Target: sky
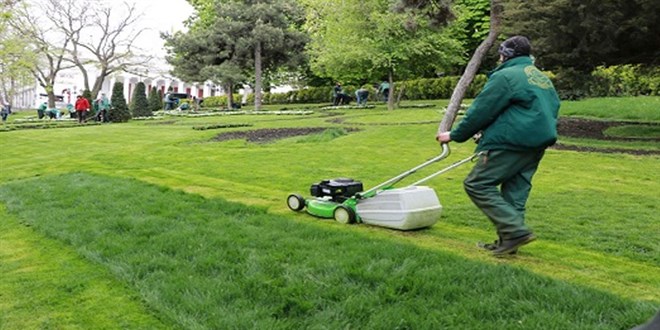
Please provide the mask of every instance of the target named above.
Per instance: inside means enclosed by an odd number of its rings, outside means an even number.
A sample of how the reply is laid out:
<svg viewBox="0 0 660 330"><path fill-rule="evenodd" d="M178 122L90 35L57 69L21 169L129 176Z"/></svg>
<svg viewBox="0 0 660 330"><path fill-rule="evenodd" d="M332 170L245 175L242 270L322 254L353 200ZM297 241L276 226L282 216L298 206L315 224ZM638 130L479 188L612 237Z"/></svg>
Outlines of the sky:
<svg viewBox="0 0 660 330"><path fill-rule="evenodd" d="M145 29L139 37L139 47L143 49L153 51L155 55L163 55L163 50L164 42L160 36L160 32L173 32L184 29L183 21L184 21L193 14L193 7L185 0L124 0L130 4L135 4L138 13L143 13L136 28ZM115 5L118 11L123 9L118 0L104 0L108 3Z"/></svg>
<svg viewBox="0 0 660 330"><path fill-rule="evenodd" d="M140 25L147 30L143 32L142 40L154 50L162 51L163 41L160 37L160 32L173 32L184 29L183 22L193 14L193 8L187 1L183 0L128 0L129 3L135 3L138 11L144 13Z"/></svg>
<svg viewBox="0 0 660 330"><path fill-rule="evenodd" d="M140 49L139 53L143 52L160 58L164 58L164 41L160 36L161 32L173 32L185 29L183 22L191 16L194 12L193 7L185 0L88 0L90 6L108 6L112 9L111 18L116 22L126 17L127 9L126 4L131 5L135 5L136 9L134 15L141 15L134 25L130 25L133 32L142 30L135 44ZM38 5L44 0L29 0L28 3L32 5L31 10L32 14L43 19L43 15L38 12L42 8ZM50 36L55 40L61 39L59 32L54 32ZM87 36L82 36L83 40L88 41L84 38L94 38L94 33ZM125 32L124 37L129 36Z"/></svg>
<svg viewBox="0 0 660 330"><path fill-rule="evenodd" d="M194 12L193 7L185 0L89 0L100 5L111 6L112 10L112 17L119 19L124 17L126 11L124 3L131 5L134 4L136 9L135 14L141 14L140 18L132 28L135 31L143 30L134 44L139 49L137 53L154 56L151 62L151 66L158 71L169 72L169 66L164 59L165 54L164 45L164 41L160 36L161 32L167 32L172 33L181 30L185 30L183 22L191 16Z"/></svg>

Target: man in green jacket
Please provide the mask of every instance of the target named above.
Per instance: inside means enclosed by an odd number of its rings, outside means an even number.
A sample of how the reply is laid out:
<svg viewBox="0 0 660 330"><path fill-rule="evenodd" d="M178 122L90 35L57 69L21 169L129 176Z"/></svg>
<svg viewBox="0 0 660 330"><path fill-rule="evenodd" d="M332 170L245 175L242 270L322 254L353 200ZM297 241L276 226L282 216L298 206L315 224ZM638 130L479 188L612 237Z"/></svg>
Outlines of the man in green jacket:
<svg viewBox="0 0 660 330"><path fill-rule="evenodd" d="M525 224L525 205L532 187L531 182L547 147L555 143L557 138L557 119L560 101L552 83L534 64L530 56L531 48L529 40L522 36L514 36L504 41L499 48L501 64L489 74L489 79L458 125L449 132L441 132L435 137L440 143L447 143L451 141L464 142L477 134L482 133L476 149L480 154L479 158L471 172L464 181L464 188L471 199L495 225L499 239L493 244L481 244L485 249L490 250L497 256L516 253L518 248L534 240L535 236Z"/></svg>
<svg viewBox="0 0 660 330"><path fill-rule="evenodd" d="M47 107L47 102L43 102L38 108L37 111L39 120L40 119L42 119L45 115L46 117L46 112L48 105Z"/></svg>
<svg viewBox="0 0 660 330"><path fill-rule="evenodd" d="M109 112L111 108L111 104L109 99L108 98L105 93L101 93L101 96L97 99L96 103L97 109L96 119L97 121L106 122L108 121L108 112Z"/></svg>

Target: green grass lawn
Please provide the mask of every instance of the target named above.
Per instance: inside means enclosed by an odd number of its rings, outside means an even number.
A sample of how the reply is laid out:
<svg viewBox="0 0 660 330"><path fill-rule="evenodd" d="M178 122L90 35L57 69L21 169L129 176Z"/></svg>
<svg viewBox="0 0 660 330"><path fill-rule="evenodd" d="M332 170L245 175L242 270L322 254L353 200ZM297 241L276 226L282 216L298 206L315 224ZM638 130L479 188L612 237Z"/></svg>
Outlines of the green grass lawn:
<svg viewBox="0 0 660 330"><path fill-rule="evenodd" d="M371 187L438 154L440 148L433 139L446 101L430 101L438 107L387 111L381 105L371 110L314 110L314 114L248 115L195 118L175 118L93 126L1 131L3 145L0 168L0 291L0 329L53 328L322 329L352 328L357 329L629 329L651 317L660 307L660 220L658 213L660 182L659 157L549 150L537 174L528 207L528 223L540 238L514 258L496 259L476 248L475 241L495 239L491 225L463 193L461 182L470 164L429 181L444 206L441 220L429 229L405 232L364 225L344 225L289 211L284 200L291 191L307 194L310 184L326 178L352 177ZM564 103L562 109L575 116L657 122L659 98L627 98ZM336 129L313 136L293 137L261 144L237 140L215 142L210 139L224 132L284 127L327 127ZM471 154L474 143L452 144L452 156L441 167ZM636 109L631 115L616 104ZM658 149L651 141L641 147ZM606 147L617 143L597 140Z"/></svg>
<svg viewBox="0 0 660 330"><path fill-rule="evenodd" d="M660 135L660 125L622 125L624 126L613 127L605 131L605 135L615 137L634 138L649 139L653 138L657 139Z"/></svg>
<svg viewBox="0 0 660 330"><path fill-rule="evenodd" d="M660 121L660 97L646 97L613 97L589 99L578 101L563 101L560 110L561 114L567 116L575 116L596 118L625 120L638 121Z"/></svg>

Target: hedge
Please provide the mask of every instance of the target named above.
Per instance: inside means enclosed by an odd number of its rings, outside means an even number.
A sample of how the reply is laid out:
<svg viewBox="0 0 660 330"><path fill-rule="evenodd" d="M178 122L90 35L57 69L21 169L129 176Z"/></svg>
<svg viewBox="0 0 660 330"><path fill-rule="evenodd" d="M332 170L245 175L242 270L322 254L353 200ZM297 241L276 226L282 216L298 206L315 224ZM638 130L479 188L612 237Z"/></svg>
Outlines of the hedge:
<svg viewBox="0 0 660 330"><path fill-rule="evenodd" d="M660 67L646 67L638 65L621 65L608 67L601 66L590 74L580 73L571 69L560 70L556 74L552 72L545 72L553 81L562 99L577 99L585 97L626 96L651 95L660 95ZM395 98L402 89L402 100L416 100L449 99L460 77L456 76L435 78L427 78L395 82ZM310 87L285 93L263 93L262 104L322 103L332 103L333 85L324 87ZM465 98L474 98L482 89L487 79L486 75L481 74L476 76L467 91ZM213 107L226 106L226 96L205 97L203 107ZM355 92L360 86L344 85L342 90L355 100ZM379 100L376 86L368 86L369 94L368 100L373 102ZM254 94L250 94L247 101L249 105L254 103ZM241 100L241 95L235 95L234 100Z"/></svg>
<svg viewBox="0 0 660 330"><path fill-rule="evenodd" d="M226 95L220 95L216 96L211 96L204 98L201 107L206 108L227 108L228 99ZM234 103L240 103L242 96L238 94L233 94Z"/></svg>
<svg viewBox="0 0 660 330"><path fill-rule="evenodd" d="M405 81L395 83L395 88L394 93L398 96L399 91L403 89L402 99L407 100L417 100L449 98L459 77L443 77L434 79L421 79ZM332 103L333 86L325 87L310 87L285 93L262 93L262 104L321 103ZM469 89L466 97L473 98L483 86L486 80L485 75L478 75ZM208 97L204 101L203 106L208 107L224 106L226 103L226 97L222 96L210 97L214 100L207 103ZM369 92L368 100L373 102L380 99L378 94L376 86L364 86ZM355 100L355 91L361 86L345 85L343 91ZM250 104L254 102L254 94L250 94L247 101Z"/></svg>
<svg viewBox="0 0 660 330"><path fill-rule="evenodd" d="M660 95L660 68L656 66L650 67L646 67L639 65L621 65L608 67L600 66L591 75L592 79L589 91L590 96L596 97L603 96L621 96Z"/></svg>

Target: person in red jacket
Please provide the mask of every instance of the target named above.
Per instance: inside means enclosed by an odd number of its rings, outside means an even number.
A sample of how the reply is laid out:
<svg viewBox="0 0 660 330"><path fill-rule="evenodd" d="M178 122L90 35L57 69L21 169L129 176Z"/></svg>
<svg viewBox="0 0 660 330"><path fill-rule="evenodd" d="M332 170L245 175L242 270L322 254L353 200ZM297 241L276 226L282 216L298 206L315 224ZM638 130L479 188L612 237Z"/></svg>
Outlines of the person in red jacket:
<svg viewBox="0 0 660 330"><path fill-rule="evenodd" d="M79 123L83 123L85 118L85 112L86 112L90 109L90 105L88 100L80 95L78 95L75 104L75 108L76 110Z"/></svg>

